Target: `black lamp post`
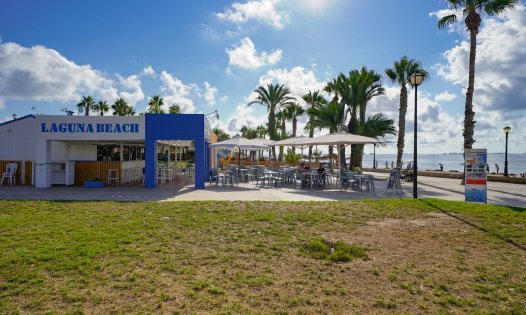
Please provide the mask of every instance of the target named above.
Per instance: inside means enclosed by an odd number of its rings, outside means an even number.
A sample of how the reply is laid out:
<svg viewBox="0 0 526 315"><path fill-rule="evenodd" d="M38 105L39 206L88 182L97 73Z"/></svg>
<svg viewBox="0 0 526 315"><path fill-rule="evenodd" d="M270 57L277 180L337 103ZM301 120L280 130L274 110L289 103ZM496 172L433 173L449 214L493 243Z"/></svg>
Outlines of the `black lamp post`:
<svg viewBox="0 0 526 315"><path fill-rule="evenodd" d="M417 193L417 169L418 171L417 164L417 95L418 87L422 82L424 78L424 74L420 72L416 72L410 76L410 84L414 87L415 91L415 99L414 122L414 147L413 170L413 198L417 198L418 194Z"/></svg>
<svg viewBox="0 0 526 315"><path fill-rule="evenodd" d="M18 114L14 113L12 115L12 119L15 120L16 120L18 116L16 115Z"/></svg>
<svg viewBox="0 0 526 315"><path fill-rule="evenodd" d="M504 176L508 177L508 137L510 130L511 132L511 127L508 126L502 129L504 130L506 137L505 153L504 172Z"/></svg>

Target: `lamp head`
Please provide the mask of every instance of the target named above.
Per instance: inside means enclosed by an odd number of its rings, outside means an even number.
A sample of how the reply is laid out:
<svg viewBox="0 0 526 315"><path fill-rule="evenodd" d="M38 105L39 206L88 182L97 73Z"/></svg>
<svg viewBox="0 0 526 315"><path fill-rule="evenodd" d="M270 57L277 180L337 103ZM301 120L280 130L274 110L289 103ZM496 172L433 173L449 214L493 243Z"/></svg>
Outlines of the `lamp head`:
<svg viewBox="0 0 526 315"><path fill-rule="evenodd" d="M507 134L511 131L511 127L507 126L508 127L504 127L503 129L505 133L506 134Z"/></svg>
<svg viewBox="0 0 526 315"><path fill-rule="evenodd" d="M413 87L421 84L424 78L424 74L421 72L415 72L414 74L410 76L410 82Z"/></svg>
<svg viewBox="0 0 526 315"><path fill-rule="evenodd" d="M18 116L16 115L18 114L14 113L12 115L13 120L16 120Z"/></svg>

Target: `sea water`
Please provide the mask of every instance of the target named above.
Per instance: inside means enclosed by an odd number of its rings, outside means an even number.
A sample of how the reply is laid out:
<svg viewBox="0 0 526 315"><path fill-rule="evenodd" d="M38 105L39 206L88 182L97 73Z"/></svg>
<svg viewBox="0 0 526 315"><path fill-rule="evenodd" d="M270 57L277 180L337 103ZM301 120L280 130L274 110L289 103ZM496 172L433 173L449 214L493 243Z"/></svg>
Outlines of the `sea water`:
<svg viewBox="0 0 526 315"><path fill-rule="evenodd" d="M418 155L418 166L419 170L440 170L439 163L443 163L444 171L456 171L463 172L463 155L458 153L454 154L426 154ZM526 173L526 154L508 154L508 174L517 174ZM495 164L499 165L499 173L504 173L504 166L505 154L501 153L490 153L488 156L488 163L490 172L496 172ZM390 167L392 162L396 163L396 154L376 154L376 159L378 162L378 168L385 168L385 162L387 161ZM370 168L373 167L373 154L366 154L363 158L362 166ZM406 167L408 162L413 160L413 154L404 154L402 159L404 162L404 167Z"/></svg>

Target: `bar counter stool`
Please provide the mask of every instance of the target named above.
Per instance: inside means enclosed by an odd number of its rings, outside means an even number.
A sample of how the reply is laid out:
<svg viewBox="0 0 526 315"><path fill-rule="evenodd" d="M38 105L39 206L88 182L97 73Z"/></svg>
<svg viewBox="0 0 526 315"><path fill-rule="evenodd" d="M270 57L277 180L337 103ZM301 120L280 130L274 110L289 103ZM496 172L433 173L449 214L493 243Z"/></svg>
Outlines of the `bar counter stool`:
<svg viewBox="0 0 526 315"><path fill-rule="evenodd" d="M119 175L119 170L117 169L108 169L108 178L107 182L109 186L111 183L111 181L115 181L115 182L118 186L120 178Z"/></svg>

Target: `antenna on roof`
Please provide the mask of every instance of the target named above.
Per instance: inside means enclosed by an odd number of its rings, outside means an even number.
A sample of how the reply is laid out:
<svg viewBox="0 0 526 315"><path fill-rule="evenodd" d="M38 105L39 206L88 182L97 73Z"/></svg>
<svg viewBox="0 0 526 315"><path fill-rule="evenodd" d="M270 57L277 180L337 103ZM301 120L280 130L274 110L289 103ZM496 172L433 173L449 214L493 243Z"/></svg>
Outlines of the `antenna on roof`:
<svg viewBox="0 0 526 315"><path fill-rule="evenodd" d="M215 121L219 120L219 115L217 110L216 110L212 112L205 115L205 116L209 123L211 123Z"/></svg>
<svg viewBox="0 0 526 315"><path fill-rule="evenodd" d="M33 106L31 109L34 113L35 111L35 115L41 115L38 111L36 107L37 106Z"/></svg>
<svg viewBox="0 0 526 315"><path fill-rule="evenodd" d="M73 116L74 112L70 110L69 109L64 107L64 108L61 109L61 111L65 112L67 116Z"/></svg>

